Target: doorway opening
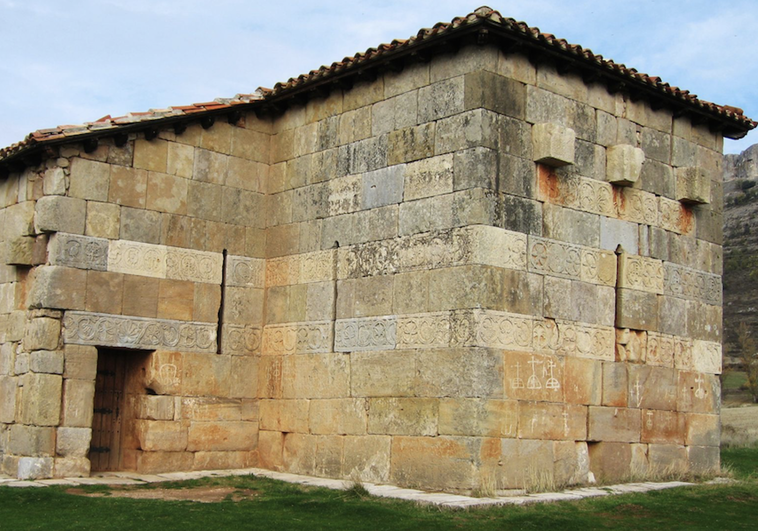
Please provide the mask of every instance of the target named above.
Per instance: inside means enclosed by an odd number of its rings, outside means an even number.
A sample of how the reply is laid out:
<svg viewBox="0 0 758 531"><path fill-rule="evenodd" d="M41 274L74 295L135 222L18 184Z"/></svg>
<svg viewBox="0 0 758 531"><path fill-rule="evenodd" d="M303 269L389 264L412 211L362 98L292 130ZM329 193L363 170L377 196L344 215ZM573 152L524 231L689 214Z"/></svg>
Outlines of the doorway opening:
<svg viewBox="0 0 758 531"><path fill-rule="evenodd" d="M144 388L139 385L141 370L150 353L123 349L98 348L97 371L95 383L94 406L89 456L92 472L127 470L135 468L137 445L135 430L137 414L138 395L144 394Z"/></svg>

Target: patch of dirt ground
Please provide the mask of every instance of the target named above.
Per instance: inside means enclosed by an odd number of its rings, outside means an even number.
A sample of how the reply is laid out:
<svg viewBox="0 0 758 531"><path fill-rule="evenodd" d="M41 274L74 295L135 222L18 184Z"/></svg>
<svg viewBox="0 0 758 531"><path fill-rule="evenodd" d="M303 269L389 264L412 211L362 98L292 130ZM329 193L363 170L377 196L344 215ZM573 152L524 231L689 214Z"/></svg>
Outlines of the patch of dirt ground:
<svg viewBox="0 0 758 531"><path fill-rule="evenodd" d="M78 487L67 489L66 493L90 497L119 497L137 499L154 499L168 501L191 501L205 503L213 503L229 499L236 502L255 498L259 495L258 491L250 489L242 489L231 487L217 487L209 486L178 489L155 488L151 489L135 489L131 488L115 489L105 492L87 492L83 489Z"/></svg>

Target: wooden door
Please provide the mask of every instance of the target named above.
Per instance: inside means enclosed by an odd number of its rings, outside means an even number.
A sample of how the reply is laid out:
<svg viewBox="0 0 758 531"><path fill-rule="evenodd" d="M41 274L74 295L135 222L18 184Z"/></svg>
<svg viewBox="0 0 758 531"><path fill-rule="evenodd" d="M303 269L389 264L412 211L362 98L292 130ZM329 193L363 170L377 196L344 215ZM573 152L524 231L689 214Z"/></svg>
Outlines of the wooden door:
<svg viewBox="0 0 758 531"><path fill-rule="evenodd" d="M121 450L125 403L125 387L127 368L127 357L124 352L114 350L100 349L98 353L91 445L89 455L92 471L110 471L119 470L121 466Z"/></svg>

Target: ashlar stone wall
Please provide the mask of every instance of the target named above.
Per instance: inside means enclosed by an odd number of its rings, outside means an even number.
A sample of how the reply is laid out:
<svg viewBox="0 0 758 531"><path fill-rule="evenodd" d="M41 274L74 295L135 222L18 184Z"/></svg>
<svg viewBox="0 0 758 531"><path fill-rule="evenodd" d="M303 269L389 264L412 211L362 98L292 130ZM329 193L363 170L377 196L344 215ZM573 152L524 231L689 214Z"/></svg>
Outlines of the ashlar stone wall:
<svg viewBox="0 0 758 531"><path fill-rule="evenodd" d="M150 141L139 135L120 148L105 142L92 154L71 146L41 167L1 183L7 257L2 270L2 410L0 443L5 470L20 474L87 473L86 453L97 347L118 347L150 352L137 379L146 392L134 395L133 443L124 456L125 467L146 471L255 465L299 473L463 491L620 479L665 469L708 471L718 467L721 316L721 139L718 134L618 93L492 47L478 46L430 59L290 108L279 117L190 126L180 134L166 128ZM39 358L60 360L40 369ZM57 445L77 435L78 444Z"/></svg>

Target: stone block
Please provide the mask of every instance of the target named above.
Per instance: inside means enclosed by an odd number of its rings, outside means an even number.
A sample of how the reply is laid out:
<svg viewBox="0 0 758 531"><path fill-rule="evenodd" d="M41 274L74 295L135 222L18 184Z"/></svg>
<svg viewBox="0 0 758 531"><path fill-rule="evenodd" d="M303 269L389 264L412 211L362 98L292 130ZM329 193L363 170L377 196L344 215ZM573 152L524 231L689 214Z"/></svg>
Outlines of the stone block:
<svg viewBox="0 0 758 531"><path fill-rule="evenodd" d="M432 397L475 397L492 398L502 396L504 371L502 354L498 350L474 348L423 349L416 354L415 375L413 386L415 396Z"/></svg>
<svg viewBox="0 0 758 531"><path fill-rule="evenodd" d="M714 375L683 371L678 371L678 384L677 409L681 411L710 414L717 414L720 406L720 402L719 398L721 393L719 376Z"/></svg>
<svg viewBox="0 0 758 531"><path fill-rule="evenodd" d="M4 236L9 240L21 236L33 235L35 232L35 207L36 203L33 201L25 201L9 206L1 211L4 212Z"/></svg>
<svg viewBox="0 0 758 531"><path fill-rule="evenodd" d="M189 429L187 443L187 450L192 451L204 450L231 451L241 451L255 448L258 438L258 427L256 422L241 422L192 422Z"/></svg>
<svg viewBox="0 0 758 531"><path fill-rule="evenodd" d="M619 144L608 147L606 154L606 180L613 184L621 186L629 186L637 182L640 176L645 158L645 154L643 150L628 144Z"/></svg>
<svg viewBox="0 0 758 531"><path fill-rule="evenodd" d="M344 438L343 448L342 477L355 481L379 483L385 483L389 482L391 437L387 436L348 436Z"/></svg>
<svg viewBox="0 0 758 531"><path fill-rule="evenodd" d="M369 400L368 423L368 433L379 435L409 435L432 436L437 434L439 403L438 399L416 398L374 398Z"/></svg>
<svg viewBox="0 0 758 531"><path fill-rule="evenodd" d="M92 424L94 401L95 384L94 380L82 380L66 379L63 385L63 392L61 418L61 426L70 427L75 427L90 428Z"/></svg>
<svg viewBox="0 0 758 531"><path fill-rule="evenodd" d="M58 375L29 373L23 376L23 389L19 411L19 418L22 423L40 426L54 426L59 424L61 411L61 399L62 377Z"/></svg>
<svg viewBox="0 0 758 531"><path fill-rule="evenodd" d="M318 476L327 477L338 477L342 470L343 450L344 437L340 436L315 436L314 474Z"/></svg>
<svg viewBox="0 0 758 531"><path fill-rule="evenodd" d="M604 364L596 360L571 357L566 357L564 368L564 375L565 381L564 392L565 402L572 404L600 405L602 396L604 376Z"/></svg>
<svg viewBox="0 0 758 531"><path fill-rule="evenodd" d="M55 458L54 462L53 477L57 478L90 477L91 465L90 460L85 457L66 457L62 458Z"/></svg>
<svg viewBox="0 0 758 531"><path fill-rule="evenodd" d="M720 443L720 417L717 415L712 415L692 413L681 414L686 425L686 430L682 430L684 434L684 444L695 446L713 446L718 447Z"/></svg>
<svg viewBox="0 0 758 531"><path fill-rule="evenodd" d="M615 442L603 442L588 444L590 468L591 472L598 481L606 483L628 480L632 475L633 445Z"/></svg>
<svg viewBox="0 0 758 531"><path fill-rule="evenodd" d="M587 438L587 410L585 406L539 402L521 401L519 405L519 412L518 435L520 439L577 440L583 440Z"/></svg>
<svg viewBox="0 0 758 531"><path fill-rule="evenodd" d="M137 209L126 207L122 207L120 221L120 239L151 244L159 244L161 237L161 213L154 211Z"/></svg>
<svg viewBox="0 0 758 531"><path fill-rule="evenodd" d="M17 477L21 480L31 480L49 478L53 477L53 467L54 461L52 457L21 457L18 462L18 470Z"/></svg>
<svg viewBox="0 0 758 531"><path fill-rule="evenodd" d="M689 465L689 469L692 473L708 475L716 473L721 470L720 461L720 448L717 446L687 446L687 453Z"/></svg>
<svg viewBox="0 0 758 531"><path fill-rule="evenodd" d="M200 451L194 453L193 470L214 470L235 469L257 467L259 463L259 454L257 449L245 451Z"/></svg>
<svg viewBox="0 0 758 531"><path fill-rule="evenodd" d="M284 469L289 472L297 474L314 475L317 450L316 445L318 437L299 433L285 433L284 437L282 457L284 465Z"/></svg>
<svg viewBox="0 0 758 531"><path fill-rule="evenodd" d="M283 456L284 434L278 431L262 431L259 432L259 441L258 446L260 461L259 466L272 470L281 470L283 466Z"/></svg>
<svg viewBox="0 0 758 531"><path fill-rule="evenodd" d="M144 395L139 397L139 407L137 415L138 419L168 421L174 419L175 411L174 397L167 396Z"/></svg>
<svg viewBox="0 0 758 531"><path fill-rule="evenodd" d="M140 139L136 139L134 146L134 168L165 173L167 169L168 146L169 142L159 139L152 140Z"/></svg>
<svg viewBox="0 0 758 531"><path fill-rule="evenodd" d="M675 411L655 410L643 410L642 415L642 425L641 442L645 443L668 444L684 444L685 420L685 416Z"/></svg>
<svg viewBox="0 0 758 531"><path fill-rule="evenodd" d="M407 201L449 193L453 191L454 168L453 161L453 155L444 155L437 157L431 157L405 165L404 178L403 199Z"/></svg>
<svg viewBox="0 0 758 531"><path fill-rule="evenodd" d="M407 394L413 385L415 369L415 360L410 351L397 350L385 352L354 352L350 354L351 380L350 380L352 396L361 397L384 396L401 396Z"/></svg>
<svg viewBox="0 0 758 531"><path fill-rule="evenodd" d="M388 143L387 164L391 166L399 164L428 158L434 155L435 137L435 123L431 122L398 130L391 131L389 134Z"/></svg>
<svg viewBox="0 0 758 531"><path fill-rule="evenodd" d="M30 320L26 326L23 344L24 349L28 351L39 350L53 350L57 349L60 340L61 324L60 320L50 318L43 317Z"/></svg>
<svg viewBox="0 0 758 531"><path fill-rule="evenodd" d="M471 188L481 188L494 190L496 186L498 174L497 151L486 147L475 147L454 153L454 166L453 187L455 191L465 190Z"/></svg>
<svg viewBox="0 0 758 531"><path fill-rule="evenodd" d="M187 429L180 422L160 421L138 420L136 423L136 436L140 449L144 451L184 451L187 447L188 442Z"/></svg>
<svg viewBox="0 0 758 531"><path fill-rule="evenodd" d="M643 330L654 331L658 330L659 323L658 314L658 296L653 293L621 288L617 290L616 307L616 318L615 325L619 328L629 328L637 330Z"/></svg>
<svg viewBox="0 0 758 531"><path fill-rule="evenodd" d="M71 162L69 180L70 178L69 192L69 196L89 200L107 202L109 193L110 170L111 166L105 163L79 158L73 158Z"/></svg>
<svg viewBox="0 0 758 531"><path fill-rule="evenodd" d="M700 167L683 167L675 169L676 179L676 199L686 204L707 204L711 202L711 181L710 176L706 170Z"/></svg>
<svg viewBox="0 0 758 531"><path fill-rule="evenodd" d="M262 400L260 403L260 430L306 433L308 432L309 409L309 400Z"/></svg>
<svg viewBox="0 0 758 531"><path fill-rule="evenodd" d="M363 208L368 209L380 207L396 203L400 203L403 199L403 192L405 165L398 165L369 172L363 175L362 184L362 202Z"/></svg>
<svg viewBox="0 0 758 531"><path fill-rule="evenodd" d="M639 250L639 237L638 224L613 218L602 216L599 221L600 231L600 248L610 251L616 251L619 245L625 252L633 254L638 254Z"/></svg>
<svg viewBox="0 0 758 531"><path fill-rule="evenodd" d="M78 428L62 427L57 429L56 446L56 455L64 457L77 457L81 458L86 457L89 451L92 432L91 428Z"/></svg>
<svg viewBox="0 0 758 531"><path fill-rule="evenodd" d="M572 129L553 123L540 123L534 125L532 129L533 151L533 161L551 166L557 167L574 164L575 133Z"/></svg>
<svg viewBox="0 0 758 531"><path fill-rule="evenodd" d="M673 444L648 444L648 457L650 469L655 473L662 474L682 474L686 472L688 468L687 452L684 446Z"/></svg>
<svg viewBox="0 0 758 531"><path fill-rule="evenodd" d="M526 86L522 83L513 79L484 70L481 70L464 75L464 106L466 110L482 107L492 111L519 119L523 119L525 115L526 103Z"/></svg>
<svg viewBox="0 0 758 531"><path fill-rule="evenodd" d="M163 173L151 172L148 175L146 203L146 209L177 214L187 214L188 179Z"/></svg>
<svg viewBox="0 0 758 531"><path fill-rule="evenodd" d="M496 225L507 230L538 236L542 235L542 205L540 202L507 194L499 194L496 213Z"/></svg>
<svg viewBox="0 0 758 531"><path fill-rule="evenodd" d="M167 172L168 174L186 178L192 178L194 158L194 146L185 145L174 142L168 143L167 160ZM255 134L253 131L248 133ZM247 132L245 129L241 131Z"/></svg>
<svg viewBox="0 0 758 531"><path fill-rule="evenodd" d="M65 195L67 188L67 178L63 168L59 167L51 168L46 171L43 178L43 191L44 195Z"/></svg>
<svg viewBox="0 0 758 531"><path fill-rule="evenodd" d="M586 484L590 482L589 456L587 442L559 441L553 443L554 469L554 481L556 485L577 485Z"/></svg>
<svg viewBox="0 0 758 531"><path fill-rule="evenodd" d="M325 400L315 400L311 402L309 417L310 430L312 434L328 435L332 434L343 435L361 435L366 433L368 402L364 399L327 399Z"/></svg>
<svg viewBox="0 0 758 531"><path fill-rule="evenodd" d="M282 397L287 398L336 398L348 396L349 383L349 355L340 353L336 354L317 353L286 357L283 362L282 389Z"/></svg>
<svg viewBox="0 0 758 531"><path fill-rule="evenodd" d="M85 304L85 310L92 312L112 314L118 315L122 313L123 281L124 274L106 271L88 271L87 276Z"/></svg>
<svg viewBox="0 0 758 531"><path fill-rule="evenodd" d="M153 318L157 316L159 288L160 279L128 274L124 276L124 293L122 311L124 315Z"/></svg>
<svg viewBox="0 0 758 531"><path fill-rule="evenodd" d="M108 200L111 203L136 208L145 208L147 185L147 171L128 167L112 166Z"/></svg>
<svg viewBox="0 0 758 531"><path fill-rule="evenodd" d="M82 199L62 196L45 196L37 200L35 208L34 225L36 232L63 232L75 234L84 234L85 230L86 210L86 201Z"/></svg>
<svg viewBox="0 0 758 531"><path fill-rule="evenodd" d="M85 303L85 290L80 288L86 285L87 271L57 266L43 266L36 269L29 302L30 307L37 308L84 309ZM79 286L80 289L72 289L72 286Z"/></svg>
<svg viewBox="0 0 758 531"><path fill-rule="evenodd" d="M639 442L641 431L641 410L616 407L601 407L589 406L588 440L607 442Z"/></svg>
<svg viewBox="0 0 758 531"><path fill-rule="evenodd" d="M30 353L30 370L35 373L58 374L63 374L64 370L64 353L61 351L40 350Z"/></svg>
<svg viewBox="0 0 758 531"><path fill-rule="evenodd" d="M14 424L9 427L8 438L8 453L22 456L26 455L37 456L53 456L55 452L55 429L52 427L46 427L28 426L20 424Z"/></svg>
<svg viewBox="0 0 758 531"><path fill-rule="evenodd" d="M89 236L112 239L118 239L120 230L120 207L114 204L89 201L87 207L85 229L85 234Z"/></svg>
<svg viewBox="0 0 758 531"><path fill-rule="evenodd" d="M156 452L138 452L136 467L138 473L145 474L156 474L164 472L173 472L179 470L191 470L194 463L194 454L190 452L167 452L160 451Z"/></svg>
<svg viewBox="0 0 758 531"><path fill-rule="evenodd" d="M16 401L18 389L18 383L17 378L6 376L0 376L0 422L5 423L11 423L15 421L16 405Z"/></svg>
<svg viewBox="0 0 758 531"><path fill-rule="evenodd" d="M420 123L429 122L462 112L465 107L464 96L464 77L455 77L435 83L420 89L418 95L418 114Z"/></svg>
<svg viewBox="0 0 758 531"><path fill-rule="evenodd" d="M29 266L33 264L34 250L36 238L28 236L20 236L6 243L6 251L3 263L9 265Z"/></svg>
<svg viewBox="0 0 758 531"><path fill-rule="evenodd" d="M476 398L442 398L439 405L439 435L493 437L497 438L506 437L516 437L518 422L518 402L511 400L492 400Z"/></svg>
<svg viewBox="0 0 758 531"><path fill-rule="evenodd" d="M430 489L457 490L470 490L473 486L475 467L474 460L478 452L478 439L454 437L413 437L399 436L392 439L391 455L390 482L400 486L411 486L421 484Z"/></svg>
<svg viewBox="0 0 758 531"><path fill-rule="evenodd" d="M675 410L677 395L677 372L671 368L646 365L629 365L629 407L665 410Z"/></svg>

